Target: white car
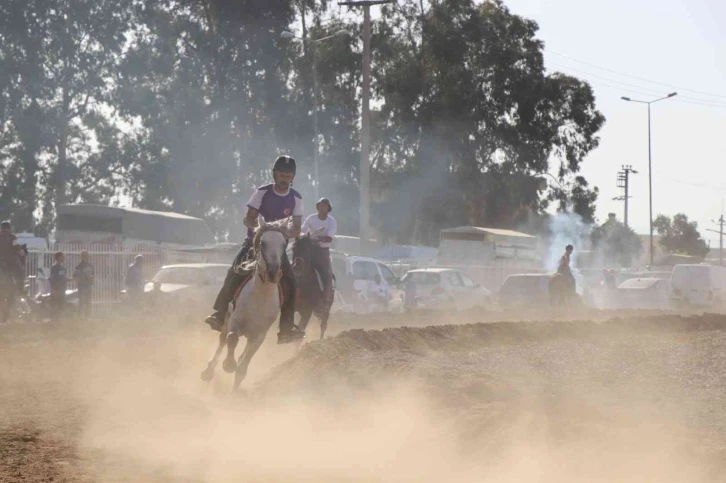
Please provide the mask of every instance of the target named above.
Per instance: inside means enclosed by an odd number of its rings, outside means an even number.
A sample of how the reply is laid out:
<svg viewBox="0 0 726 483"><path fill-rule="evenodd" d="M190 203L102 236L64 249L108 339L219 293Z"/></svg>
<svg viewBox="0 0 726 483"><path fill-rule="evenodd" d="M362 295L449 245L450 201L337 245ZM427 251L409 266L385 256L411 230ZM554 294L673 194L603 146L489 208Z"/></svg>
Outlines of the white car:
<svg viewBox="0 0 726 483"><path fill-rule="evenodd" d="M452 308L460 310L491 305L492 297L492 292L481 286L465 273L459 270L443 268L414 269L406 273L401 282L404 292L404 307L409 308Z"/></svg>
<svg viewBox="0 0 726 483"><path fill-rule="evenodd" d="M618 286L616 298L616 306L620 308L647 309L667 309L670 307L671 291L670 281L657 278L634 278L625 281Z"/></svg>
<svg viewBox="0 0 726 483"><path fill-rule="evenodd" d="M674 267L671 278L671 284L676 302L680 304L692 306L721 307L726 301L726 267L702 264L679 264Z"/></svg>
<svg viewBox="0 0 726 483"><path fill-rule="evenodd" d="M191 310L195 312L208 312L224 282L229 266L225 264L203 263L189 263L163 266L145 286L145 296L154 297L158 290L161 299Z"/></svg>

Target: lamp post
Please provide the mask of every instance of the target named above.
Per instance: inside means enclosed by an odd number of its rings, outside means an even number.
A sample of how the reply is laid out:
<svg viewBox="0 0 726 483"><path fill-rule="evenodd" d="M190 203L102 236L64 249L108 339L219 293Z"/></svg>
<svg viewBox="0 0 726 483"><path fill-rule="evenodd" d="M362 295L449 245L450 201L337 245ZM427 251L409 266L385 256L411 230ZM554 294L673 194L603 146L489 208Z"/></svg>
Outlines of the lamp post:
<svg viewBox="0 0 726 483"><path fill-rule="evenodd" d="M283 38L300 41L309 44L313 45L312 53L313 57L312 61L313 71L313 112L314 134L314 194L315 200L319 200L319 138L318 115L318 108L319 98L317 76L317 67L316 48L317 44L336 37L346 36L350 35L349 31L343 29L338 31L331 35L316 39L308 39L299 37L288 31L283 31L280 36Z"/></svg>
<svg viewBox="0 0 726 483"><path fill-rule="evenodd" d="M651 137L651 104L660 101L671 98L677 95L677 92L672 92L666 96L650 101L646 101L634 99L623 96L620 98L629 102L633 102L647 105L648 109L648 163L649 185L649 229L650 259L650 265L652 268L654 261L653 226L653 213L652 190L652 160Z"/></svg>

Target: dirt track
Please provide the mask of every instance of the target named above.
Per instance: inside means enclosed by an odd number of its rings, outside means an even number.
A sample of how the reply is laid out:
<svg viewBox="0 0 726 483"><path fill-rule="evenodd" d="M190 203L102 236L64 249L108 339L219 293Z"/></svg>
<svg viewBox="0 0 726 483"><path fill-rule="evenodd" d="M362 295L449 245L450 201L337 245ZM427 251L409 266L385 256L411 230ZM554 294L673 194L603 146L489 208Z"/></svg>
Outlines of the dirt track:
<svg viewBox="0 0 726 483"><path fill-rule="evenodd" d="M180 327L175 323L111 322L91 326L70 322L62 326L0 326L0 481L197 482L258 481L462 481L677 481L700 482L726 481L726 316L591 312L570 314L546 313L471 313L448 317L441 314L365 318L351 317L333 322L333 330L414 326L382 330L350 330L329 340L309 344L295 357L293 348L266 344L252 365L244 395L226 397L231 378L220 370L209 387L197 379L215 340L203 327Z"/></svg>

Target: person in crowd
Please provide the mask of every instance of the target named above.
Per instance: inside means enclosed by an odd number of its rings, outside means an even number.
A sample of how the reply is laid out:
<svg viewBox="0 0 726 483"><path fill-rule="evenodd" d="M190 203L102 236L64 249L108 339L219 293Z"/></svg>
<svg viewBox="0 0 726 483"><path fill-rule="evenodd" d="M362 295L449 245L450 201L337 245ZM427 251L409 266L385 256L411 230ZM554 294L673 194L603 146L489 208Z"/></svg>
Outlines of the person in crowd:
<svg viewBox="0 0 726 483"><path fill-rule="evenodd" d="M375 275L374 283L370 289L369 300L375 304L378 307L384 310L388 310L388 306L391 296L390 291L390 287L386 281L379 275Z"/></svg>
<svg viewBox="0 0 726 483"><path fill-rule="evenodd" d="M92 289L95 277L94 269L89 260L89 254L86 250L81 253L81 262L75 268L73 277L77 285L78 290L79 308L79 318L90 318L92 306Z"/></svg>
<svg viewBox="0 0 726 483"><path fill-rule="evenodd" d="M50 277L51 313L51 320L59 320L63 317L63 313L65 305L65 297L67 286L67 271L65 265L65 254L60 251L55 253L54 257L55 263L51 268Z"/></svg>
<svg viewBox="0 0 726 483"><path fill-rule="evenodd" d="M410 279L406 281L404 288L404 310L409 311L417 308L417 287L412 276Z"/></svg>
<svg viewBox="0 0 726 483"><path fill-rule="evenodd" d="M332 211L332 205L328 198L321 198L316 205L317 213L307 217L302 226L302 233L311 233L315 244L312 254L312 264L322 278L325 300L328 303L332 304L334 295L332 263L330 257L330 247L337 232L337 222L330 214Z"/></svg>
<svg viewBox="0 0 726 483"><path fill-rule="evenodd" d="M11 221L5 221L0 224L0 269L5 270L10 273L16 286L18 295L24 290L25 274L25 268L21 262L22 258L23 247L17 243L17 238L12 229Z"/></svg>
<svg viewBox="0 0 726 483"><path fill-rule="evenodd" d="M139 304L144 291L145 282L143 269L144 261L143 255L139 254L135 256L134 261L128 268L126 276L126 288L130 301L135 304Z"/></svg>

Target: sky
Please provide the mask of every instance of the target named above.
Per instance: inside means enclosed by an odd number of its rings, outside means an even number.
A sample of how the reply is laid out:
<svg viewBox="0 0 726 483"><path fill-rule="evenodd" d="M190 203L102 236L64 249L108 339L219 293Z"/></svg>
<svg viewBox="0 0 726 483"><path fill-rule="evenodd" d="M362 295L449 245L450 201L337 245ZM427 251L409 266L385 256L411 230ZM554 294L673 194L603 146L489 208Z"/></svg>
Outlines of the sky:
<svg viewBox="0 0 726 483"><path fill-rule="evenodd" d="M504 0L512 12L537 21L540 27L539 38L545 42L545 63L548 70L564 72L590 82L595 92L597 108L606 116L606 123L600 133L600 146L587 157L582 167L582 174L600 190L596 216L602 223L612 211L622 220L624 207L622 201L612 201L623 193L616 185L617 173L625 163L639 172L631 176L630 225L639 233L648 234L648 149L647 106L621 100L621 96L650 101L676 90L679 96L652 104L652 163L654 216L682 212L697 222L702 234L714 247L718 247L718 234L704 231L708 228L719 229L712 221L719 218L726 193L726 31L726 0Z"/></svg>

